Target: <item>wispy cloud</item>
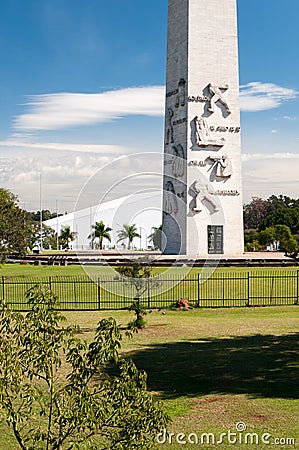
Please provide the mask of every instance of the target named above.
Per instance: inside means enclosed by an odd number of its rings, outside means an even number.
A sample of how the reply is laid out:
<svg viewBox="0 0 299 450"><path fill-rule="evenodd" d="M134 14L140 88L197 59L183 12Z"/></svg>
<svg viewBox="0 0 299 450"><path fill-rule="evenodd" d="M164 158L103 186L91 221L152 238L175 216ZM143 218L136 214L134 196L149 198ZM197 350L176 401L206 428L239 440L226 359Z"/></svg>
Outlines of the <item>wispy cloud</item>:
<svg viewBox="0 0 299 450"><path fill-rule="evenodd" d="M104 195L109 200L129 194L148 187L161 188L162 182L161 168L162 164L162 155L158 153L142 153L134 155L116 155L88 153L42 152L36 157L37 150L22 152L17 149L10 148L9 157L2 157L0 152L0 177L2 186L11 190L20 197L21 202L26 204L29 209L36 210L39 206L39 191L40 173L42 177L42 188L43 204L45 208L53 209L55 205L55 199L62 199L65 204L65 197L69 197L67 209L72 210L78 200L78 210L97 203L98 199Z"/></svg>
<svg viewBox="0 0 299 450"><path fill-rule="evenodd" d="M299 159L299 153L295 153L287 152L283 153L278 152L274 153L268 153L270 154L264 153L246 153L242 154L242 161L245 162L252 161L269 160L274 160Z"/></svg>
<svg viewBox="0 0 299 450"><path fill-rule="evenodd" d="M15 129L22 130L48 130L61 129L72 126L87 125L114 120L129 115L163 116L164 112L164 98L165 88L162 86L152 86L148 87L139 87L116 90L93 94L77 93L61 93L31 96L26 104L30 111L15 118L14 125Z"/></svg>
<svg viewBox="0 0 299 450"><path fill-rule="evenodd" d="M295 198L299 197L298 173L299 165L299 153L278 153L264 154L257 153L253 154L243 154L243 199L245 203L250 200L252 196L267 198L272 195L287 195Z"/></svg>
<svg viewBox="0 0 299 450"><path fill-rule="evenodd" d="M33 132L41 130L55 130L78 126L88 125L115 120L130 115L164 116L165 86L148 86L146 87L133 87L92 94L80 93L59 93L31 96L25 105L27 112L15 118L14 125L15 130L26 132ZM246 111L259 111L277 108L285 101L296 98L298 94L294 89L285 88L271 83L252 82L240 87L240 94L241 110ZM292 119L285 115L285 119Z"/></svg>
<svg viewBox="0 0 299 450"><path fill-rule="evenodd" d="M240 86L240 98L241 110L254 112L255 111L259 111L273 109L278 107L284 102L296 98L299 93L293 89L286 88L270 83L252 82L245 85Z"/></svg>
<svg viewBox="0 0 299 450"><path fill-rule="evenodd" d="M132 153L130 149L123 146L110 145L86 144L65 143L53 142L33 142L17 140L7 140L5 141L0 141L0 147L13 148L19 148L45 150L63 151L80 152L87 153L110 154L115 155Z"/></svg>
<svg viewBox="0 0 299 450"><path fill-rule="evenodd" d="M294 121L298 118L295 116L290 116L287 115L283 116L284 121L285 120Z"/></svg>

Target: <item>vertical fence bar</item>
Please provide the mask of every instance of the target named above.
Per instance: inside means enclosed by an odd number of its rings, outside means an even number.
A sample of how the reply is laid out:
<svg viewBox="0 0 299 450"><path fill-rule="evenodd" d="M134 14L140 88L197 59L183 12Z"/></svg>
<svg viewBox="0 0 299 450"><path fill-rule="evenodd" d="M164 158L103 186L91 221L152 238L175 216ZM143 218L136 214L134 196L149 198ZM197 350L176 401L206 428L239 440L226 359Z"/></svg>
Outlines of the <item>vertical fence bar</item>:
<svg viewBox="0 0 299 450"><path fill-rule="evenodd" d="M225 304L225 278L223 274L222 279L222 305L224 308Z"/></svg>
<svg viewBox="0 0 299 450"><path fill-rule="evenodd" d="M148 304L148 305L149 310L151 306L151 302L150 287L150 280L148 277L147 282L147 288Z"/></svg>
<svg viewBox="0 0 299 450"><path fill-rule="evenodd" d="M97 297L98 303L98 310L101 310L101 281L99 277L97 281L98 289L98 299Z"/></svg>
<svg viewBox="0 0 299 450"><path fill-rule="evenodd" d="M52 276L49 276L49 289L52 290Z"/></svg>
<svg viewBox="0 0 299 450"><path fill-rule="evenodd" d="M297 270L296 279L296 299L295 304L298 305L299 299L299 270Z"/></svg>
<svg viewBox="0 0 299 450"><path fill-rule="evenodd" d="M198 272L197 279L197 307L200 307L200 299L201 295L200 288L200 275Z"/></svg>
<svg viewBox="0 0 299 450"><path fill-rule="evenodd" d="M74 308L76 311L77 307L77 294L76 283L77 282L73 281L74 295Z"/></svg>
<svg viewBox="0 0 299 450"><path fill-rule="evenodd" d="M250 304L250 273L248 270L247 275L247 305L249 308Z"/></svg>
<svg viewBox="0 0 299 450"><path fill-rule="evenodd" d="M274 287L274 276L271 277L271 282L270 297L270 306L272 306L273 293Z"/></svg>
<svg viewBox="0 0 299 450"><path fill-rule="evenodd" d="M6 277L2 276L2 292L3 302L5 299L5 278Z"/></svg>

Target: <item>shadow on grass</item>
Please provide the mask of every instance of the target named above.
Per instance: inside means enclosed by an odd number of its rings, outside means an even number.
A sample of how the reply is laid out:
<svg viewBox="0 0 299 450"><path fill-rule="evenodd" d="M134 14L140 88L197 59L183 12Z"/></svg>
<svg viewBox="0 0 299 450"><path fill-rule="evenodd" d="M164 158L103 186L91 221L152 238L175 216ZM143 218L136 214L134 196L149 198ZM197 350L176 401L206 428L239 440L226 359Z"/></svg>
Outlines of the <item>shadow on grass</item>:
<svg viewBox="0 0 299 450"><path fill-rule="evenodd" d="M279 336L265 335L257 335L218 339L204 339L161 344L148 347L143 350L132 352L131 356L139 369L144 369L148 375L148 388L153 391L159 391L162 398L175 398L183 395L188 396L205 395L219 393L248 394L254 397L289 398L299 398L299 333Z"/></svg>

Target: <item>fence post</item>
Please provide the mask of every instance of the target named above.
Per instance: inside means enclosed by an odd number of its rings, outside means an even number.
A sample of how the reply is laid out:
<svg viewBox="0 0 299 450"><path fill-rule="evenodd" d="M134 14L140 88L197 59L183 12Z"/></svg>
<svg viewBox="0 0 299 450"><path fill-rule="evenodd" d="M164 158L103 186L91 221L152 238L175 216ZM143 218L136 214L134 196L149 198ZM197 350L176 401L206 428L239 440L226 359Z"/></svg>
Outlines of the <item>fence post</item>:
<svg viewBox="0 0 299 450"><path fill-rule="evenodd" d="M77 294L76 281L73 281L74 295L74 308L76 311L77 307Z"/></svg>
<svg viewBox="0 0 299 450"><path fill-rule="evenodd" d="M97 281L98 287L98 310L101 310L101 291L100 278L98 278L98 283Z"/></svg>
<svg viewBox="0 0 299 450"><path fill-rule="evenodd" d="M247 277L247 305L249 308L250 304L250 273L248 270Z"/></svg>
<svg viewBox="0 0 299 450"><path fill-rule="evenodd" d="M295 304L298 305L299 299L299 270L297 270L296 285L296 300Z"/></svg>
<svg viewBox="0 0 299 450"><path fill-rule="evenodd" d="M225 307L225 280L228 279L223 276L222 279L222 306Z"/></svg>
<svg viewBox="0 0 299 450"><path fill-rule="evenodd" d="M151 306L150 305L150 298L151 300L150 293L150 281L148 277L147 279L147 286L148 302L148 308L149 310Z"/></svg>
<svg viewBox="0 0 299 450"><path fill-rule="evenodd" d="M49 287L51 291L52 289L52 276L49 276Z"/></svg>
<svg viewBox="0 0 299 450"><path fill-rule="evenodd" d="M274 276L273 274L271 280L271 284L270 299L270 306L272 306L273 291L274 289L274 283L275 281Z"/></svg>
<svg viewBox="0 0 299 450"><path fill-rule="evenodd" d="M5 298L5 278L6 277L2 276L2 299L4 302Z"/></svg>
<svg viewBox="0 0 299 450"><path fill-rule="evenodd" d="M200 275L198 272L197 281L197 307L200 307L200 293L201 295L200 290Z"/></svg>

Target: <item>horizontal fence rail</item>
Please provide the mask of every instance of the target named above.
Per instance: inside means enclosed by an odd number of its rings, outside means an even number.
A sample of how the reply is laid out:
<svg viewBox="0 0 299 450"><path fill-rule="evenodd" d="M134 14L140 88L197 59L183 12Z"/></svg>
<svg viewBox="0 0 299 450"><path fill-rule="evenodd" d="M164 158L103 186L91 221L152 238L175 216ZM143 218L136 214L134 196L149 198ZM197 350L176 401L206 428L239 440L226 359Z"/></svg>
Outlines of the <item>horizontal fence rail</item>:
<svg viewBox="0 0 299 450"><path fill-rule="evenodd" d="M147 309L164 308L174 306L179 298L187 299L190 306L203 308L298 305L299 301L299 270L283 272L268 272L214 273L209 277L199 274L190 274L182 279L166 276L162 274L151 278L133 281L119 277L109 278L104 276L93 279L87 276L67 277L58 276L44 277L1 277L0 299L15 310L25 311L29 309L25 295L26 291L36 285L44 285L48 287L58 296L60 304L59 310L114 310L127 309L137 298Z"/></svg>

